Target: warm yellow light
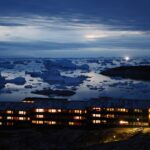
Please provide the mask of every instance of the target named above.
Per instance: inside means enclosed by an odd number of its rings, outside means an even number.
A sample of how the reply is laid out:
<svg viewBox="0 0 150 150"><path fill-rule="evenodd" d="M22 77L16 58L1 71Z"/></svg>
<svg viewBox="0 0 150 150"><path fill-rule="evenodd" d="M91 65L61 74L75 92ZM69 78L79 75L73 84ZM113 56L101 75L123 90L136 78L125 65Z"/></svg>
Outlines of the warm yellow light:
<svg viewBox="0 0 150 150"><path fill-rule="evenodd" d="M74 110L74 114L75 113L81 114L82 112L82 110Z"/></svg>
<svg viewBox="0 0 150 150"><path fill-rule="evenodd" d="M32 119L32 123L35 124L43 124L43 121L33 120Z"/></svg>
<svg viewBox="0 0 150 150"><path fill-rule="evenodd" d="M44 115L36 115L36 118L44 118Z"/></svg>
<svg viewBox="0 0 150 150"><path fill-rule="evenodd" d="M52 113L56 113L58 111L55 109L49 109L48 112Z"/></svg>
<svg viewBox="0 0 150 150"><path fill-rule="evenodd" d="M128 121L120 120L119 123L121 125L128 125L130 123Z"/></svg>
<svg viewBox="0 0 150 150"><path fill-rule="evenodd" d="M142 113L142 110L140 109L134 109L134 112L141 113Z"/></svg>
<svg viewBox="0 0 150 150"><path fill-rule="evenodd" d="M108 108L105 110L110 111L114 111L114 108Z"/></svg>
<svg viewBox="0 0 150 150"><path fill-rule="evenodd" d="M21 115L25 115L27 113L24 111L19 111L20 116Z"/></svg>
<svg viewBox="0 0 150 150"><path fill-rule="evenodd" d="M9 116L7 116L7 120L13 120L13 117Z"/></svg>
<svg viewBox="0 0 150 150"><path fill-rule="evenodd" d="M96 117L101 117L101 114L94 114L91 116Z"/></svg>
<svg viewBox="0 0 150 150"><path fill-rule="evenodd" d="M13 114L13 111L11 110L7 110L7 112L5 113L9 114Z"/></svg>
<svg viewBox="0 0 150 150"><path fill-rule="evenodd" d="M82 120L84 118L81 116L74 116L74 119L77 120Z"/></svg>
<svg viewBox="0 0 150 150"><path fill-rule="evenodd" d="M101 122L101 120L93 120L93 124L100 124Z"/></svg>
<svg viewBox="0 0 150 150"><path fill-rule="evenodd" d="M97 107L93 107L92 109L97 111L101 111L101 108Z"/></svg>
<svg viewBox="0 0 150 150"><path fill-rule="evenodd" d="M26 120L26 117L19 117L19 120L23 121L21 120Z"/></svg>
<svg viewBox="0 0 150 150"><path fill-rule="evenodd" d="M122 112L128 112L128 109L122 108L118 108L117 111Z"/></svg>
<svg viewBox="0 0 150 150"><path fill-rule="evenodd" d="M44 112L44 109L37 109L34 111L39 112Z"/></svg>
<svg viewBox="0 0 150 150"><path fill-rule="evenodd" d="M108 114L107 113L106 118L114 118L114 114Z"/></svg>
<svg viewBox="0 0 150 150"><path fill-rule="evenodd" d="M74 125L76 123L72 122L69 122L69 125Z"/></svg>

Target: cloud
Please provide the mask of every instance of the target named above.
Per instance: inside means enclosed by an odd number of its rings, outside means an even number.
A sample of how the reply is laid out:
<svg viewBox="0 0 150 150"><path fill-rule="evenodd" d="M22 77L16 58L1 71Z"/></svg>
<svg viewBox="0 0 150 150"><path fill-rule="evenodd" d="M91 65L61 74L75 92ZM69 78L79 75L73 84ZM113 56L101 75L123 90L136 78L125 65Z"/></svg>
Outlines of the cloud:
<svg viewBox="0 0 150 150"><path fill-rule="evenodd" d="M80 21L80 19L73 18L69 21L62 17L32 16L20 16L18 17L4 16L0 18L0 48L1 56L8 55L12 56L16 55L25 55L26 51L30 52L30 56L44 56L49 53L59 55L58 52L59 50L61 55L63 51L68 57L68 54L72 55L71 52L75 54L78 53L84 55L86 53L90 55L94 50L94 53L97 52L97 54L105 52L105 51L110 52L114 55L114 49L120 50L120 53L124 49L131 52L137 50L140 55L142 54L138 50L144 50L148 51L150 48L150 43L149 45L150 38L149 31L141 30L133 30L128 26L118 26L110 24L106 24L98 22Z"/></svg>
<svg viewBox="0 0 150 150"><path fill-rule="evenodd" d="M20 42L27 41L47 41L52 42L69 43L76 43L85 42L90 40L94 40L106 38L124 37L133 36L141 36L145 35L146 32L142 31L136 31L121 29L116 29L119 27L109 25L101 24L83 23L69 22L67 23L64 19L60 18L48 18L36 16L37 17L29 18L7 18L9 17L3 18L3 24L5 19L6 21L5 23L10 24L8 23L18 24L18 25L0 26L0 41L13 41L11 42L20 41Z"/></svg>

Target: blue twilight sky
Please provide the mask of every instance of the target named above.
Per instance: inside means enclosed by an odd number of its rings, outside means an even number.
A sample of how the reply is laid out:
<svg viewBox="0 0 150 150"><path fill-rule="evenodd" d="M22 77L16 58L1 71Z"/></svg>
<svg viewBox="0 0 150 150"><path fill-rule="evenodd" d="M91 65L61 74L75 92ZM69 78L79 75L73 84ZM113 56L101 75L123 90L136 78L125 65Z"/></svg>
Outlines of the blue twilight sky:
<svg viewBox="0 0 150 150"><path fill-rule="evenodd" d="M0 0L0 57L84 57L115 56L150 56L150 6L150 0Z"/></svg>

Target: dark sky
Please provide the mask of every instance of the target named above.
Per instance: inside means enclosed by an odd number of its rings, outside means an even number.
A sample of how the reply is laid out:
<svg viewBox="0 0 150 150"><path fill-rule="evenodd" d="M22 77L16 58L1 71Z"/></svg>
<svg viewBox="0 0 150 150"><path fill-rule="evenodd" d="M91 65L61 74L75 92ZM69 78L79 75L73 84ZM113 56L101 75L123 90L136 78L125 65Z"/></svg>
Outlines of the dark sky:
<svg viewBox="0 0 150 150"><path fill-rule="evenodd" d="M150 56L150 8L149 10L150 0L0 0L0 49L1 57L67 57L112 56L123 56L127 55L131 56Z"/></svg>

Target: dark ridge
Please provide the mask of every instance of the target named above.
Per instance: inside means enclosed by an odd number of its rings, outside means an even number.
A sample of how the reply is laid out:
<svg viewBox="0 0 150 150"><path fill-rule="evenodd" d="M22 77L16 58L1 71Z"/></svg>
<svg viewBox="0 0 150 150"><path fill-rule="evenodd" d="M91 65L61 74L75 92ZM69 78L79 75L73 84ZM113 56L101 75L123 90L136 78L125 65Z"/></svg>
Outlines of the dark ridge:
<svg viewBox="0 0 150 150"><path fill-rule="evenodd" d="M102 75L104 75L112 77L118 77L132 79L137 80L150 81L150 66L122 66L120 67L112 68L101 72Z"/></svg>

